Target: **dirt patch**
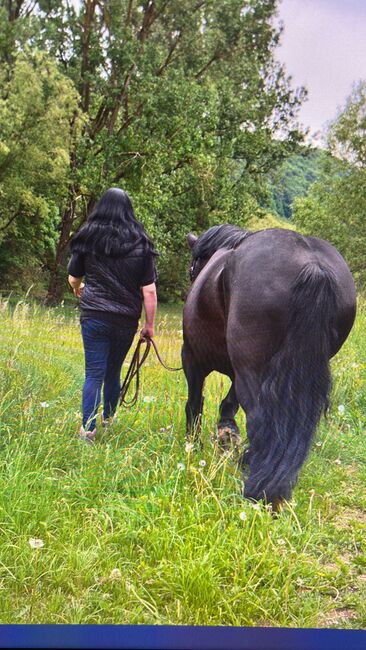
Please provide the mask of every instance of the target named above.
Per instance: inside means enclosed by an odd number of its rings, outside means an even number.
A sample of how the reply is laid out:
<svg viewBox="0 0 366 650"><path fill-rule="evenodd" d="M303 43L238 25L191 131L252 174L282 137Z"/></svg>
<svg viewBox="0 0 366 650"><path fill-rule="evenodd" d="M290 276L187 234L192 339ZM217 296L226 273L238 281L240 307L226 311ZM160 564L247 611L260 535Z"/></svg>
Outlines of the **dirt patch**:
<svg viewBox="0 0 366 650"><path fill-rule="evenodd" d="M335 571L339 572L340 570L340 566L335 563L327 563L322 565L322 568L326 570L327 571Z"/></svg>
<svg viewBox="0 0 366 650"><path fill-rule="evenodd" d="M329 627L340 625L344 624L345 622L355 620L357 617L357 613L353 610L345 608L343 609L333 610L321 616L320 622L322 626Z"/></svg>
<svg viewBox="0 0 366 650"><path fill-rule="evenodd" d="M366 526L366 514L363 510L355 509L347 509L338 514L335 518L333 523L337 525L340 529L344 529L348 528L351 522L361 523Z"/></svg>

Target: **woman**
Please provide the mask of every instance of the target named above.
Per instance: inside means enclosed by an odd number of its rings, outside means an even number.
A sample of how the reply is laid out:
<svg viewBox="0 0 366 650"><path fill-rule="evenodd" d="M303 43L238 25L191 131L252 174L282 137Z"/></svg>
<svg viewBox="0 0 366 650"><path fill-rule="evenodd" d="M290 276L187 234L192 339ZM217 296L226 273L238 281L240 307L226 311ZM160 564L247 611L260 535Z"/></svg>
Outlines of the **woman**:
<svg viewBox="0 0 366 650"><path fill-rule="evenodd" d="M81 326L85 355L85 381L82 398L83 421L79 436L88 442L93 442L96 434L96 415L101 399L101 388L104 383L102 425L113 418L119 400L121 367L132 342L137 329L143 303L147 319L140 335L152 338L154 334L154 321L157 302L155 282L156 274L154 259L157 254L141 223L136 220L128 194L121 189L111 188L101 198L85 224L72 239L70 245L72 256L68 266L69 282L76 296L80 298Z"/></svg>

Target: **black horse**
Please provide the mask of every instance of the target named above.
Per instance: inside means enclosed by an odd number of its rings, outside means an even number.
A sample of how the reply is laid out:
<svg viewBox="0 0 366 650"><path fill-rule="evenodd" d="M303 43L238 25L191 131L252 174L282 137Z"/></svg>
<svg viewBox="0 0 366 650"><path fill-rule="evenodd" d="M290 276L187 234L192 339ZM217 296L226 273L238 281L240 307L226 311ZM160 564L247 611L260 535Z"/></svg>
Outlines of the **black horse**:
<svg viewBox="0 0 366 650"><path fill-rule="evenodd" d="M226 224L211 228L200 236L187 235L192 254L191 278L193 282L184 307L183 324L184 342L182 352L183 367L188 384L188 398L186 409L188 435L198 435L203 403L202 391L205 377L214 370L229 376L233 384L220 406L219 433L224 440L228 431L236 438L239 432L234 418L240 405L245 410L249 447L242 460L249 473L243 496L257 500L263 499L276 505L283 499L289 499L301 467L305 459L322 412L327 409L331 383L329 359L339 351L351 329L356 315L356 296L353 278L342 256L329 242L313 237L306 237L290 230L272 229L251 233L235 226Z"/></svg>

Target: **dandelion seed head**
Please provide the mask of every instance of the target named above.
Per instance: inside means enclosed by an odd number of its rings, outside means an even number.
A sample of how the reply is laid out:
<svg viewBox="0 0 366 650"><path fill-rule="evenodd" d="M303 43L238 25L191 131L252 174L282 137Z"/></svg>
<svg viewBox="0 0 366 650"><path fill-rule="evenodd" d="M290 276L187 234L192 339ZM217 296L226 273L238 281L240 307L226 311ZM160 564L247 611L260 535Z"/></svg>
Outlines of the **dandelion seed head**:
<svg viewBox="0 0 366 650"><path fill-rule="evenodd" d="M110 574L110 579L113 580L120 580L122 576L121 571L117 568L113 568Z"/></svg>
<svg viewBox="0 0 366 650"><path fill-rule="evenodd" d="M206 465L206 461L203 459L199 461L199 466L201 467L205 467Z"/></svg>
<svg viewBox="0 0 366 650"><path fill-rule="evenodd" d="M187 442L185 446L185 449L186 453L190 453L194 448L194 444L192 443Z"/></svg>
<svg viewBox="0 0 366 650"><path fill-rule="evenodd" d="M30 538L28 541L31 548L35 549L39 549L43 547L44 545L44 543L42 539L34 538Z"/></svg>
<svg viewBox="0 0 366 650"><path fill-rule="evenodd" d="M177 468L179 471L183 471L185 468L185 467L184 463L181 463L181 462L177 464Z"/></svg>
<svg viewBox="0 0 366 650"><path fill-rule="evenodd" d="M342 415L346 414L345 413L345 406L344 404L340 404L338 407L338 412Z"/></svg>
<svg viewBox="0 0 366 650"><path fill-rule="evenodd" d="M245 521L247 518L247 513L243 511L239 513L239 518L243 521Z"/></svg>
<svg viewBox="0 0 366 650"><path fill-rule="evenodd" d="M261 510L261 506L259 504L255 503L253 504L251 504L253 509L259 511Z"/></svg>

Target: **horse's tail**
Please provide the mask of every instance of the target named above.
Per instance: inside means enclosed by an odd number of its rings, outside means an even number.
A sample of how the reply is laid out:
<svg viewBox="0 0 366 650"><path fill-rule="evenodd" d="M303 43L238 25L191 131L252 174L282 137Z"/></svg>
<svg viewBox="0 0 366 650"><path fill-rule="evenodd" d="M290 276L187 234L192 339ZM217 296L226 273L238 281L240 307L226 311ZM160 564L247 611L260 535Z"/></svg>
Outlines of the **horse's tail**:
<svg viewBox="0 0 366 650"><path fill-rule="evenodd" d="M257 499L265 498L269 503L283 499L289 499L300 469L308 453L312 438L322 413L328 409L331 384L329 361L336 337L335 322L337 310L336 297L336 280L331 270L310 262L299 273L293 286L286 337L280 349L272 358L262 383L257 406L249 416L247 424L250 441L249 461L250 475L245 487L245 497Z"/></svg>

